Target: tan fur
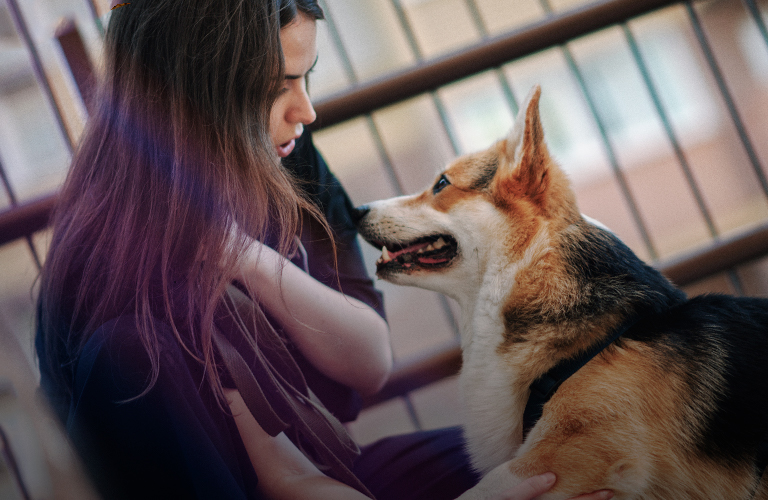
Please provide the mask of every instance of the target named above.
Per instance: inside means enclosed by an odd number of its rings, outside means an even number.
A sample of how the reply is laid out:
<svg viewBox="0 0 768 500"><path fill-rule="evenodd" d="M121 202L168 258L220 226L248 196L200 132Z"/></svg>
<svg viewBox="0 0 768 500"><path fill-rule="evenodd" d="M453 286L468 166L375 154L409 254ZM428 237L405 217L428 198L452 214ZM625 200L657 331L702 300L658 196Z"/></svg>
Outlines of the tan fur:
<svg viewBox="0 0 768 500"><path fill-rule="evenodd" d="M542 416L523 443L522 414L532 382L556 364L602 339L624 319L620 310L574 316L572 310L583 307L584 285L568 266L567 242L596 234L597 228L580 215L569 181L547 152L538 111L539 88L532 92L508 137L482 152L458 158L442 173L450 183L436 193L434 187L417 195L375 202L360 225L361 234L370 241L415 241L427 235L449 234L456 238L459 253L450 264L434 269L416 266L385 272L384 277L392 282L435 290L454 297L461 306L463 365L460 382L466 405L466 436L474 467L486 475L479 485L460 497L464 499L487 499L531 476L551 470L559 476L555 488L541 498L560 499L603 488L613 489L617 499L746 499L759 486L756 498L768 499L766 480L756 484L751 463L729 464L699 455L691 444L702 431L700 421L715 408L717 391L723 389L723 366L714 366L698 383L713 390L710 396L691 397L690 380L685 378L685 359L671 369L659 353L641 342L625 340L606 349L563 384L545 407Z"/></svg>
<svg viewBox="0 0 768 500"><path fill-rule="evenodd" d="M561 386L543 416L518 454L519 458L509 464L511 472L523 477L553 470L561 479L552 492L551 498L567 498L571 492L583 492L606 488L614 489L617 498L667 499L674 498L745 498L750 493L751 478L742 471L730 470L689 453L682 452L692 430L682 426L681 422L695 420L680 414L686 389L679 379L669 378L659 370L653 353L637 343L630 342L624 349L615 348L586 366Z"/></svg>

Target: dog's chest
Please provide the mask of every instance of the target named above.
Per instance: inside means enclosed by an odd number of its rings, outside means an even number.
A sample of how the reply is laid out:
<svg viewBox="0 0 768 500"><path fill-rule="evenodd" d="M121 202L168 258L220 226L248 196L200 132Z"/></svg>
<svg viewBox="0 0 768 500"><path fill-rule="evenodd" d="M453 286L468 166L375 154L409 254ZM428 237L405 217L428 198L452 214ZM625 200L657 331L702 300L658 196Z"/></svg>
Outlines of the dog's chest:
<svg viewBox="0 0 768 500"><path fill-rule="evenodd" d="M466 346L463 355L463 366L460 377L460 383L464 400L465 414L465 432L467 443L473 466L485 474L498 465L512 458L521 443L522 416L527 394L517 390L518 383L515 367L511 365L509 360L497 352L497 348L502 339L503 326L500 322L481 316L471 323L474 329L471 345Z"/></svg>

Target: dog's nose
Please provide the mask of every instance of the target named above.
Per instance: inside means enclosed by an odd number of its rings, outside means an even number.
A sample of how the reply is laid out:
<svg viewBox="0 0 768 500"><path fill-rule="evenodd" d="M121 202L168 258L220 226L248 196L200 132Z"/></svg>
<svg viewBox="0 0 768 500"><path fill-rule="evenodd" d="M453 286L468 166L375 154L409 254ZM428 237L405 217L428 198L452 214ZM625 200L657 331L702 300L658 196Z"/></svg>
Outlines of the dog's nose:
<svg viewBox="0 0 768 500"><path fill-rule="evenodd" d="M369 213L370 209L367 205L364 205L353 209L351 213L353 223L357 226L362 219Z"/></svg>

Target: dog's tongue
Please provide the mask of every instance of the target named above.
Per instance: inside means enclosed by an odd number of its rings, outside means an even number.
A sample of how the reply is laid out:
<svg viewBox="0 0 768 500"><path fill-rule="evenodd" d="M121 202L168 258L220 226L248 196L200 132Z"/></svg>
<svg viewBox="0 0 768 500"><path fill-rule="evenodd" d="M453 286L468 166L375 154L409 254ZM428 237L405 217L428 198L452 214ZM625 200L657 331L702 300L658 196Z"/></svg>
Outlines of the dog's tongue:
<svg viewBox="0 0 768 500"><path fill-rule="evenodd" d="M426 257L419 256L417 259L419 262L427 264L436 264L448 261L448 258L444 258Z"/></svg>

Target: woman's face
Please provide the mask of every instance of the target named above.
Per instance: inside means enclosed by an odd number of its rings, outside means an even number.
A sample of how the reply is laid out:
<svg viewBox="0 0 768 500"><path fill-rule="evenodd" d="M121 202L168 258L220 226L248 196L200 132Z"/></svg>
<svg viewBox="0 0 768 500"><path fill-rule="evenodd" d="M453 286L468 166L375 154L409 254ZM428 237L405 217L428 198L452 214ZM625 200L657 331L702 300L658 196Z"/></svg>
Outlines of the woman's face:
<svg viewBox="0 0 768 500"><path fill-rule="evenodd" d="M270 134L277 153L282 158L288 156L295 147L295 140L302 134L304 126L315 121L316 115L307 93L306 76L313 67L317 59L316 30L316 21L299 12L295 20L281 29L280 37L285 60L285 78L281 92L271 109L270 122Z"/></svg>

